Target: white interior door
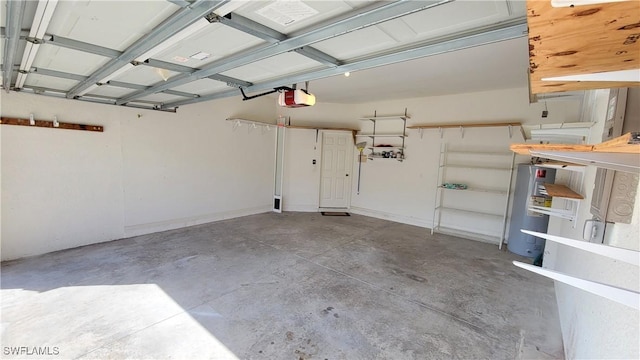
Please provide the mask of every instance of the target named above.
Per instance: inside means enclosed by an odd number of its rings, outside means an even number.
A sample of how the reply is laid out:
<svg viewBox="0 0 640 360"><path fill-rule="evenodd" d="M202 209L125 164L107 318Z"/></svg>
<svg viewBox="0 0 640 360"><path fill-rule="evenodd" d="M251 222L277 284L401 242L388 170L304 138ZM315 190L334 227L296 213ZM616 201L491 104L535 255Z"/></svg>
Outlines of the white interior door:
<svg viewBox="0 0 640 360"><path fill-rule="evenodd" d="M354 148L352 134L349 132L323 132L322 137L321 178L320 185L320 208L338 208L345 209L349 208L350 203L352 159Z"/></svg>

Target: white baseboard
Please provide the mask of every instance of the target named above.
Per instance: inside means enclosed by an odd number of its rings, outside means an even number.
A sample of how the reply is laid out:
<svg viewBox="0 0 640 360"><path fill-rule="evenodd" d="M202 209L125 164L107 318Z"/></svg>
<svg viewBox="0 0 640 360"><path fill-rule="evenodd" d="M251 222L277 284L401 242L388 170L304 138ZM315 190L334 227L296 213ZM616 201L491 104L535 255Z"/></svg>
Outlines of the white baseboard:
<svg viewBox="0 0 640 360"><path fill-rule="evenodd" d="M385 212L363 208L351 206L350 211L351 213L368 216L381 219L422 227L430 229L432 225L431 221L409 216L400 215L392 213Z"/></svg>
<svg viewBox="0 0 640 360"><path fill-rule="evenodd" d="M272 211L272 204L262 206L217 213L178 219L149 223L124 226L124 233L125 237L131 237L180 228L234 218L262 213L268 212Z"/></svg>
<svg viewBox="0 0 640 360"><path fill-rule="evenodd" d="M285 203L284 202L283 211L300 212L318 212L318 206L312 204L308 205L302 204L297 204L289 205Z"/></svg>

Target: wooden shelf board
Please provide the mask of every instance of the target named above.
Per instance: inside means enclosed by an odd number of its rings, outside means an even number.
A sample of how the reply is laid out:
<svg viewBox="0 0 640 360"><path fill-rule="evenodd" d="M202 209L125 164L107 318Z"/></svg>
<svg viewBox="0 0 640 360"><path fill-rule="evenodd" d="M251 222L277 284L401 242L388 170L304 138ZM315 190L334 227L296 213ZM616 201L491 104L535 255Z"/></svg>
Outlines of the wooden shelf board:
<svg viewBox="0 0 640 360"><path fill-rule="evenodd" d="M406 120L411 118L410 116L406 115L396 115L394 116L384 116L362 117L358 119L361 120L366 121L393 120Z"/></svg>
<svg viewBox="0 0 640 360"><path fill-rule="evenodd" d="M89 131L98 132L103 132L104 130L103 126L95 125L78 124L74 123L58 122L58 126L54 126L54 121L34 120L34 125L30 125L30 119L13 118L5 117L0 117L0 124L7 125L13 125L33 127L41 127L58 129L75 130Z"/></svg>
<svg viewBox="0 0 640 360"><path fill-rule="evenodd" d="M638 32L637 24L640 17L640 8L637 1L629 1L594 4L590 6L562 7L553 8L550 1L527 0L527 19L529 39L530 87L533 94L604 88L637 86L640 82L541 81L544 78L635 69L640 68L640 41L636 41Z"/></svg>
<svg viewBox="0 0 640 360"><path fill-rule="evenodd" d="M576 151L587 152L593 150L593 145L581 144L511 144L510 148L512 151L522 155L530 155L530 151Z"/></svg>
<svg viewBox="0 0 640 360"><path fill-rule="evenodd" d="M531 155L531 151L538 152L545 152L549 151L554 152L591 152L614 153L621 153L640 154L640 144L628 144L632 139L631 133L626 133L626 134L608 141L596 145L588 144L511 144L510 149L514 152L524 155Z"/></svg>
<svg viewBox="0 0 640 360"><path fill-rule="evenodd" d="M450 128L457 128L464 127L462 128L490 127L513 126L521 126L521 122L499 122L497 123L468 123L450 124L452 123L444 124L428 124L408 126L407 129L417 129Z"/></svg>
<svg viewBox="0 0 640 360"><path fill-rule="evenodd" d="M359 130L348 128L344 128L324 127L307 126L291 125L287 125L284 127L294 129L301 129L322 130L331 130L346 131L350 131L354 132Z"/></svg>
<svg viewBox="0 0 640 360"><path fill-rule="evenodd" d="M408 137L407 135L397 134L358 134L355 136L360 137L399 137L401 138Z"/></svg>
<svg viewBox="0 0 640 360"><path fill-rule="evenodd" d="M545 183L544 185L547 192L549 196L556 197L568 198L573 199L584 199L583 196L575 192L566 186L565 185L557 184Z"/></svg>

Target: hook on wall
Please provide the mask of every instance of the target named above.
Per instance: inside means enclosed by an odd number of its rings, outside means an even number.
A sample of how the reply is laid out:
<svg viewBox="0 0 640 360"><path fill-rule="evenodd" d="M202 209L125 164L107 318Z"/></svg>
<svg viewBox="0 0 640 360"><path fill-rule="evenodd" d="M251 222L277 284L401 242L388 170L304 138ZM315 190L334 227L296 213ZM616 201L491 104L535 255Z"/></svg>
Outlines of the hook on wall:
<svg viewBox="0 0 640 360"><path fill-rule="evenodd" d="M275 126L277 124L273 124L257 121L249 120L237 118L228 118L227 121L233 121L233 131L240 127L244 123L248 125L248 132L252 132L253 130L258 128L258 126L262 126L262 132L263 134L270 130L271 126Z"/></svg>

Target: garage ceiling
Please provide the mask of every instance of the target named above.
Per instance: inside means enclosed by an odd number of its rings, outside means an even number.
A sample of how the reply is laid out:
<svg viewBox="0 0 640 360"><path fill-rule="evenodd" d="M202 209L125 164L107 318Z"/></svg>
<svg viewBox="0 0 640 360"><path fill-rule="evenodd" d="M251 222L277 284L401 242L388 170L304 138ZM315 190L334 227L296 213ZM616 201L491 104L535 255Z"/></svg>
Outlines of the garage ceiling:
<svg viewBox="0 0 640 360"><path fill-rule="evenodd" d="M140 1L24 1L2 0L2 36L3 88L80 100L175 112L178 106L230 96L241 96L240 88L249 96L264 93L283 86L305 88L305 82L310 80L309 90L317 96L319 102L362 102L384 98L437 95L526 85L527 50L525 2L498 0L474 1L397 1L325 0L208 1L166 0ZM354 74L347 79L345 71Z"/></svg>

